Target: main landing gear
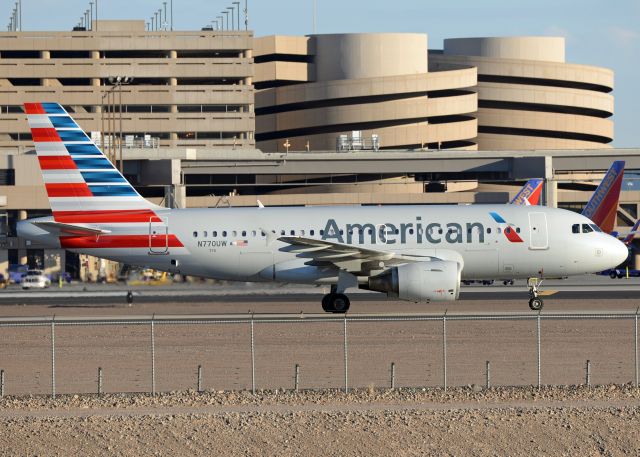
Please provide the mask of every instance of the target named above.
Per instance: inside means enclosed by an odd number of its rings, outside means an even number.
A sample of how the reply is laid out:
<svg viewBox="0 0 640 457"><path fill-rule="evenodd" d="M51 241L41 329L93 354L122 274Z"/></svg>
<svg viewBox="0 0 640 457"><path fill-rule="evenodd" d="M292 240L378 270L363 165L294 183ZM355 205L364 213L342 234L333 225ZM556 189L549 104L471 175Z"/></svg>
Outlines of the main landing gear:
<svg viewBox="0 0 640 457"><path fill-rule="evenodd" d="M341 293L337 293L337 287L332 285L330 293L325 295L322 300L322 307L325 312L336 313L346 313L350 306L350 301L346 294Z"/></svg>
<svg viewBox="0 0 640 457"><path fill-rule="evenodd" d="M539 291L542 281L537 278L529 278L527 284L529 288L529 295L530 297L529 302L529 306L532 311L539 311L543 309L544 303L542 299L538 295Z"/></svg>

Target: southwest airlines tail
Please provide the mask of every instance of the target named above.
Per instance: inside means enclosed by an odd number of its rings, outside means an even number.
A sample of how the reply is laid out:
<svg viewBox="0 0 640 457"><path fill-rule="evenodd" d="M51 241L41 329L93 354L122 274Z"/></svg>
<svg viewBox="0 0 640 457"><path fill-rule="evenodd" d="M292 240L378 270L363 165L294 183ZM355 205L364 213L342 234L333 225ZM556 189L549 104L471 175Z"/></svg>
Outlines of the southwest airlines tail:
<svg viewBox="0 0 640 457"><path fill-rule="evenodd" d="M625 161L614 161L582 212L582 214L590 219L594 222L606 233L611 233L615 226L617 210L624 170Z"/></svg>
<svg viewBox="0 0 640 457"><path fill-rule="evenodd" d="M62 106L56 103L25 103L25 108L50 204L55 221L62 223L89 223L148 222L156 215L152 210L160 208L141 197L107 158L70 116Z"/></svg>
<svg viewBox="0 0 640 457"><path fill-rule="evenodd" d="M526 183L510 203L510 204L525 205L530 205L534 206L539 204L539 202L542 190L542 186L544 181L543 179L531 179Z"/></svg>

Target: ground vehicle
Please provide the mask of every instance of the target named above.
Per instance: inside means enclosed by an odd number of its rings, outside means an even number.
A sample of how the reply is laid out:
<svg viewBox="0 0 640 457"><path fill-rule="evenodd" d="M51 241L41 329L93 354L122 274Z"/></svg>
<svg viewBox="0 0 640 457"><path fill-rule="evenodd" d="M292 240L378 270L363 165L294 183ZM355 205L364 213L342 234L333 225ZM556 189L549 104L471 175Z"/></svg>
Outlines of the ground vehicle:
<svg viewBox="0 0 640 457"><path fill-rule="evenodd" d="M22 288L25 289L38 288L42 289L47 288L51 285L50 279L46 276L42 270L28 270L26 274L22 277L21 284Z"/></svg>

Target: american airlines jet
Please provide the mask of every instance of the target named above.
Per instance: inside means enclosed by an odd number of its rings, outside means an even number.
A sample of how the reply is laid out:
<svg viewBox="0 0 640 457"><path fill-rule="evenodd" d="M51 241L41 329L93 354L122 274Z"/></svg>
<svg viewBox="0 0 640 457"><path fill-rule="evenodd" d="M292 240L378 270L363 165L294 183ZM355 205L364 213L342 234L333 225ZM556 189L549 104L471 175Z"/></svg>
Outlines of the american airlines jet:
<svg viewBox="0 0 640 457"><path fill-rule="evenodd" d="M563 277L601 271L619 265L627 256L627 249L620 241L602 232L592 221L581 215L560 209L515 205L347 207L170 209L157 206L142 198L58 103L27 103L25 107L53 216L21 221L18 226L19 237L44 245L165 271L225 280L258 281L331 285L331 292L322 298L322 308L328 312L347 312L350 303L345 291L355 288L381 292L399 299L420 302L457 300L462 279L529 279L530 309L539 310L544 304L538 293L538 279Z"/></svg>

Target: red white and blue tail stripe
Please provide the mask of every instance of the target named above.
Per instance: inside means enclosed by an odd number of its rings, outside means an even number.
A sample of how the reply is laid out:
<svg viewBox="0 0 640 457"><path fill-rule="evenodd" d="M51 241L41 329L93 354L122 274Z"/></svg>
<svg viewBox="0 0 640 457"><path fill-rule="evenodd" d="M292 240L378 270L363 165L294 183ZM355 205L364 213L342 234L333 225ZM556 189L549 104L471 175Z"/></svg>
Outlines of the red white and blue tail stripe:
<svg viewBox="0 0 640 457"><path fill-rule="evenodd" d="M25 103L25 109L54 217L66 217L78 212L91 213L88 217L104 217L108 212L137 211L150 209L156 206L142 198L69 115L63 107L56 103ZM145 210L147 223L150 214Z"/></svg>

